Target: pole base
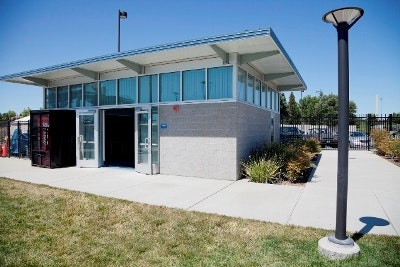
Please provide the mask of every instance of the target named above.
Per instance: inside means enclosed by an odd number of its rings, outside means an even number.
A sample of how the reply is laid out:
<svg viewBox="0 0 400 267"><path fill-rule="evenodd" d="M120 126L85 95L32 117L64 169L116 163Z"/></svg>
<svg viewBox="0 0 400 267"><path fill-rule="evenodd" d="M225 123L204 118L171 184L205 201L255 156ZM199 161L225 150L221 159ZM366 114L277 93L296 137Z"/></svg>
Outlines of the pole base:
<svg viewBox="0 0 400 267"><path fill-rule="evenodd" d="M354 257L359 255L360 249L358 245L350 238L346 239L345 241L339 242L332 242L332 237L325 237L321 239L320 239L318 243L318 251L323 255L330 259L335 260L340 260L349 258Z"/></svg>

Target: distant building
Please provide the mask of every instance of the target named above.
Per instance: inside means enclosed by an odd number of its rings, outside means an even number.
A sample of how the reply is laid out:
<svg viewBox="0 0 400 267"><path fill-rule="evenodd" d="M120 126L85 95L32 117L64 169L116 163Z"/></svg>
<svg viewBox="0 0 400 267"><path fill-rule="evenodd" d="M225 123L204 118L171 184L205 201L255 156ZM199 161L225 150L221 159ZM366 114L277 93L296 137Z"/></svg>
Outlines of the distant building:
<svg viewBox="0 0 400 267"><path fill-rule="evenodd" d="M252 148L261 143L279 141L279 109L280 92L285 91L306 90L306 84L272 30L268 28L150 47L91 58L0 77L1 81L35 85L44 87L44 109L49 110L75 110L76 124L70 127L76 127L76 166L81 167L132 166L136 171L150 174L167 174L231 180L240 179L240 161L247 158Z"/></svg>

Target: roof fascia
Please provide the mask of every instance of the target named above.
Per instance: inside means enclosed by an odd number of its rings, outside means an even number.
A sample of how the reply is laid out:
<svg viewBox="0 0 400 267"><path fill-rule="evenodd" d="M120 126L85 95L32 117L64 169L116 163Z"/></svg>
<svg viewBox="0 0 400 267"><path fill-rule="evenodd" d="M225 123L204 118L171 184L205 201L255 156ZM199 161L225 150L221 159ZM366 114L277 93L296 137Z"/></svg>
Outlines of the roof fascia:
<svg viewBox="0 0 400 267"><path fill-rule="evenodd" d="M248 38L264 36L269 36L272 31L270 28L265 28L252 31L248 31L211 37L186 41L167 44L138 49L96 57L61 64L13 74L0 77L0 81L6 81L14 78L18 78L26 76L30 76L64 69L72 69L84 65L109 60L115 60L133 56L169 50L201 45L208 45Z"/></svg>

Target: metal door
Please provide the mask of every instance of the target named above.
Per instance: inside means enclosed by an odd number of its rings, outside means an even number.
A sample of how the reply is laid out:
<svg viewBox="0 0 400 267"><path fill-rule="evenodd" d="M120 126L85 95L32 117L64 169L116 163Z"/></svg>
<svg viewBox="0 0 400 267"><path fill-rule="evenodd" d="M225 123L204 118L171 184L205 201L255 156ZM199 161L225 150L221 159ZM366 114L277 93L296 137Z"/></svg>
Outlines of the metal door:
<svg viewBox="0 0 400 267"><path fill-rule="evenodd" d="M151 161L151 157L152 151L151 146L152 142L151 137L151 107L142 107L136 109L135 114L135 120L136 124L135 131L136 149L135 158L135 168L137 172L148 174L152 174Z"/></svg>
<svg viewBox="0 0 400 267"><path fill-rule="evenodd" d="M99 154L98 149L99 145L98 124L98 110L89 110L79 111L78 109L76 117L77 140L76 145L77 143L77 167L99 167Z"/></svg>

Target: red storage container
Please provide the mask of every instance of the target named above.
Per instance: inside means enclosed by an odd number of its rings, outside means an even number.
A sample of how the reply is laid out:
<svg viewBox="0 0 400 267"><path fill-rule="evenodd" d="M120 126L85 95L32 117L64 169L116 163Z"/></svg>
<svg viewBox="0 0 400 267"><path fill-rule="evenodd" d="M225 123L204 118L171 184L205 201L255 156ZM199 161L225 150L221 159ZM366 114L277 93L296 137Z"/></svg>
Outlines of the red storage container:
<svg viewBox="0 0 400 267"><path fill-rule="evenodd" d="M76 165L76 152L75 137L76 133L75 110L41 110L39 111L31 111L30 123L31 157L33 166L37 166L51 168L67 167Z"/></svg>

